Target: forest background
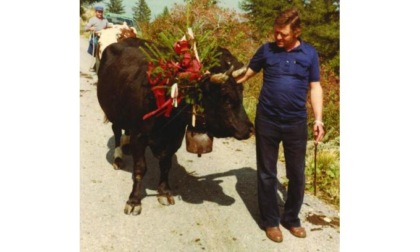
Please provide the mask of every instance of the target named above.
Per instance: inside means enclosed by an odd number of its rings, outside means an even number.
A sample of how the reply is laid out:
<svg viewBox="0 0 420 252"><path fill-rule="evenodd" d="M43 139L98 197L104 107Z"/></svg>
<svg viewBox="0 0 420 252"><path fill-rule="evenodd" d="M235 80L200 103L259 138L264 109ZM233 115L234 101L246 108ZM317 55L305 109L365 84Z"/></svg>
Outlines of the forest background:
<svg viewBox="0 0 420 252"><path fill-rule="evenodd" d="M321 82L324 92L324 108L323 119L326 126L326 134L322 143L318 147L318 151L316 168L318 197L339 208L340 202L340 82L340 4L339 0L239 0L240 12L220 6L220 0L184 0L184 4L175 4L169 7L165 6L160 14L156 15L152 21L151 11L145 0L138 0L137 4L132 9L132 13L140 28L142 38L159 41L161 33L178 34L180 30L186 30L188 20L196 36L211 34L211 41L217 41L217 45L228 48L242 63L247 63L260 45L268 41L272 41L272 22L279 12L292 6L299 10L303 24L302 39L313 45L318 50L321 66ZM255 117L255 109L262 83L262 74L259 74L244 85L244 102L245 108L252 121ZM315 169L312 130L313 115L309 96L307 106L310 117L308 121L310 135L308 143L306 170L307 191L313 191L313 181ZM102 1L94 0L80 0L80 17L81 34L84 34L82 28L86 22L93 14L92 6ZM126 15L123 0L109 0L105 4L105 13L109 12ZM280 149L280 161L285 161Z"/></svg>

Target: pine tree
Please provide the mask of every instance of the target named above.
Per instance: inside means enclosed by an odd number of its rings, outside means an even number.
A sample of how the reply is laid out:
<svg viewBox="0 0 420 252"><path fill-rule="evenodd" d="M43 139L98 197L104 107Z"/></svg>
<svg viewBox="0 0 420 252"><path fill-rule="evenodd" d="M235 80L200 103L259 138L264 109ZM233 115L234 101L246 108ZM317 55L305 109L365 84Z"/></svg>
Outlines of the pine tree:
<svg viewBox="0 0 420 252"><path fill-rule="evenodd" d="M137 5L132 8L133 12L133 16L136 21L140 23L149 23L151 18L151 11L147 4L145 0L138 0Z"/></svg>
<svg viewBox="0 0 420 252"><path fill-rule="evenodd" d="M311 43L318 51L321 61L332 69L333 69L335 73L339 74L339 40L340 36L339 31L340 30L339 23L339 0L311 0L310 4L305 6L305 11L302 11L303 30L302 35L303 39Z"/></svg>
<svg viewBox="0 0 420 252"><path fill-rule="evenodd" d="M163 13L158 14L156 17L156 19L163 18L168 17L166 18L170 18L170 14L171 15L167 6L165 6L162 12Z"/></svg>
<svg viewBox="0 0 420 252"><path fill-rule="evenodd" d="M108 2L107 4L106 2L107 10L105 11L117 14L123 14L125 13L123 3L122 5L123 0L110 0L109 4Z"/></svg>
<svg viewBox="0 0 420 252"><path fill-rule="evenodd" d="M164 16L169 16L170 12L169 14L169 10L167 6L165 6L165 7L162 14Z"/></svg>
<svg viewBox="0 0 420 252"><path fill-rule="evenodd" d="M258 27L260 34L264 35L272 31L272 27L275 18L280 12L293 7L298 9L301 13L303 9L305 2L311 2L307 0L242 0L240 3L240 8L245 11L246 11L250 19L251 23L255 24L255 27Z"/></svg>

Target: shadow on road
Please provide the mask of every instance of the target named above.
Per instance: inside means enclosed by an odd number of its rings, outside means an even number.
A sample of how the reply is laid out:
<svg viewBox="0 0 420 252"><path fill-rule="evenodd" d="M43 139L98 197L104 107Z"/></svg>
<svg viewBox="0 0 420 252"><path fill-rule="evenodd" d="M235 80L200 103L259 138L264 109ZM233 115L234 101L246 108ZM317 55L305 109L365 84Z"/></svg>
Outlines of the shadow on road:
<svg viewBox="0 0 420 252"><path fill-rule="evenodd" d="M243 167L245 168L235 169L228 172L231 173L237 178L236 190L244 203L247 209L257 225L262 229L259 214L258 204L257 189L257 174L256 170L249 167ZM285 201L282 200L287 198L287 192L285 187L278 181L278 199L280 211L280 215L283 215Z"/></svg>
<svg viewBox="0 0 420 252"><path fill-rule="evenodd" d="M237 169L232 169L225 172L211 174L203 176L195 176L194 172L188 173L184 166L178 163L176 153L172 160L172 167L169 174L169 181L174 197L192 204L200 204L206 201L213 202L223 206L231 205L236 201L233 197L226 195L220 185L225 177L234 176L237 181L235 187L238 194L257 225L260 226L259 212L258 208L257 191L257 175L256 170L249 167L245 167ZM143 198L157 195L157 193L151 194L146 192L146 189L157 191L160 173L158 160L153 155L148 147L146 153L147 172L143 181L142 190ZM278 187L279 191L278 198L280 214L283 214L284 205L287 195L286 189L278 180ZM105 156L110 165L109 169L112 169L114 137L111 137L108 142L109 151ZM123 157L125 165L122 170L131 173L133 164L131 156L128 155ZM128 197L130 192L126 192Z"/></svg>

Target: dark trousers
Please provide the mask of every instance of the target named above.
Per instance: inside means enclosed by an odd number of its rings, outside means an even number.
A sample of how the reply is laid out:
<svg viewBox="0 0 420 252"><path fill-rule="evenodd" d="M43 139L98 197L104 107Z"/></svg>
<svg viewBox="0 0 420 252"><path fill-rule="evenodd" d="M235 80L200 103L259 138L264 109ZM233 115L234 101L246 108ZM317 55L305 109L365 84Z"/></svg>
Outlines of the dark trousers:
<svg viewBox="0 0 420 252"><path fill-rule="evenodd" d="M262 227L269 227L278 226L280 222L287 227L301 226L300 220L298 216L303 202L305 185L305 158L308 133L306 118L300 118L293 120L283 120L266 116L257 111L255 122L256 132L257 173L258 185L258 200ZM277 173L277 165L279 149L279 143L283 143L284 154L286 163L286 175L289 180L287 192L287 198L285 203L283 216L280 217L280 212L277 197L278 186Z"/></svg>
<svg viewBox="0 0 420 252"><path fill-rule="evenodd" d="M98 44L98 38L95 34L95 36L91 37L89 41L89 46L87 52L92 55L95 55L97 50Z"/></svg>

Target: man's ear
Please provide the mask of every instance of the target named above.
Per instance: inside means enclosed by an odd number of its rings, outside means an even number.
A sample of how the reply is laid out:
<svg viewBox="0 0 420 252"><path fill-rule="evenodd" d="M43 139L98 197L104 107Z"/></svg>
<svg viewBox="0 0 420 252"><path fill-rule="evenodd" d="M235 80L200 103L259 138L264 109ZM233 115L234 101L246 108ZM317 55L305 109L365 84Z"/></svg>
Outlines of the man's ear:
<svg viewBox="0 0 420 252"><path fill-rule="evenodd" d="M298 28L294 31L296 38L300 37L300 36L302 32L301 28Z"/></svg>

